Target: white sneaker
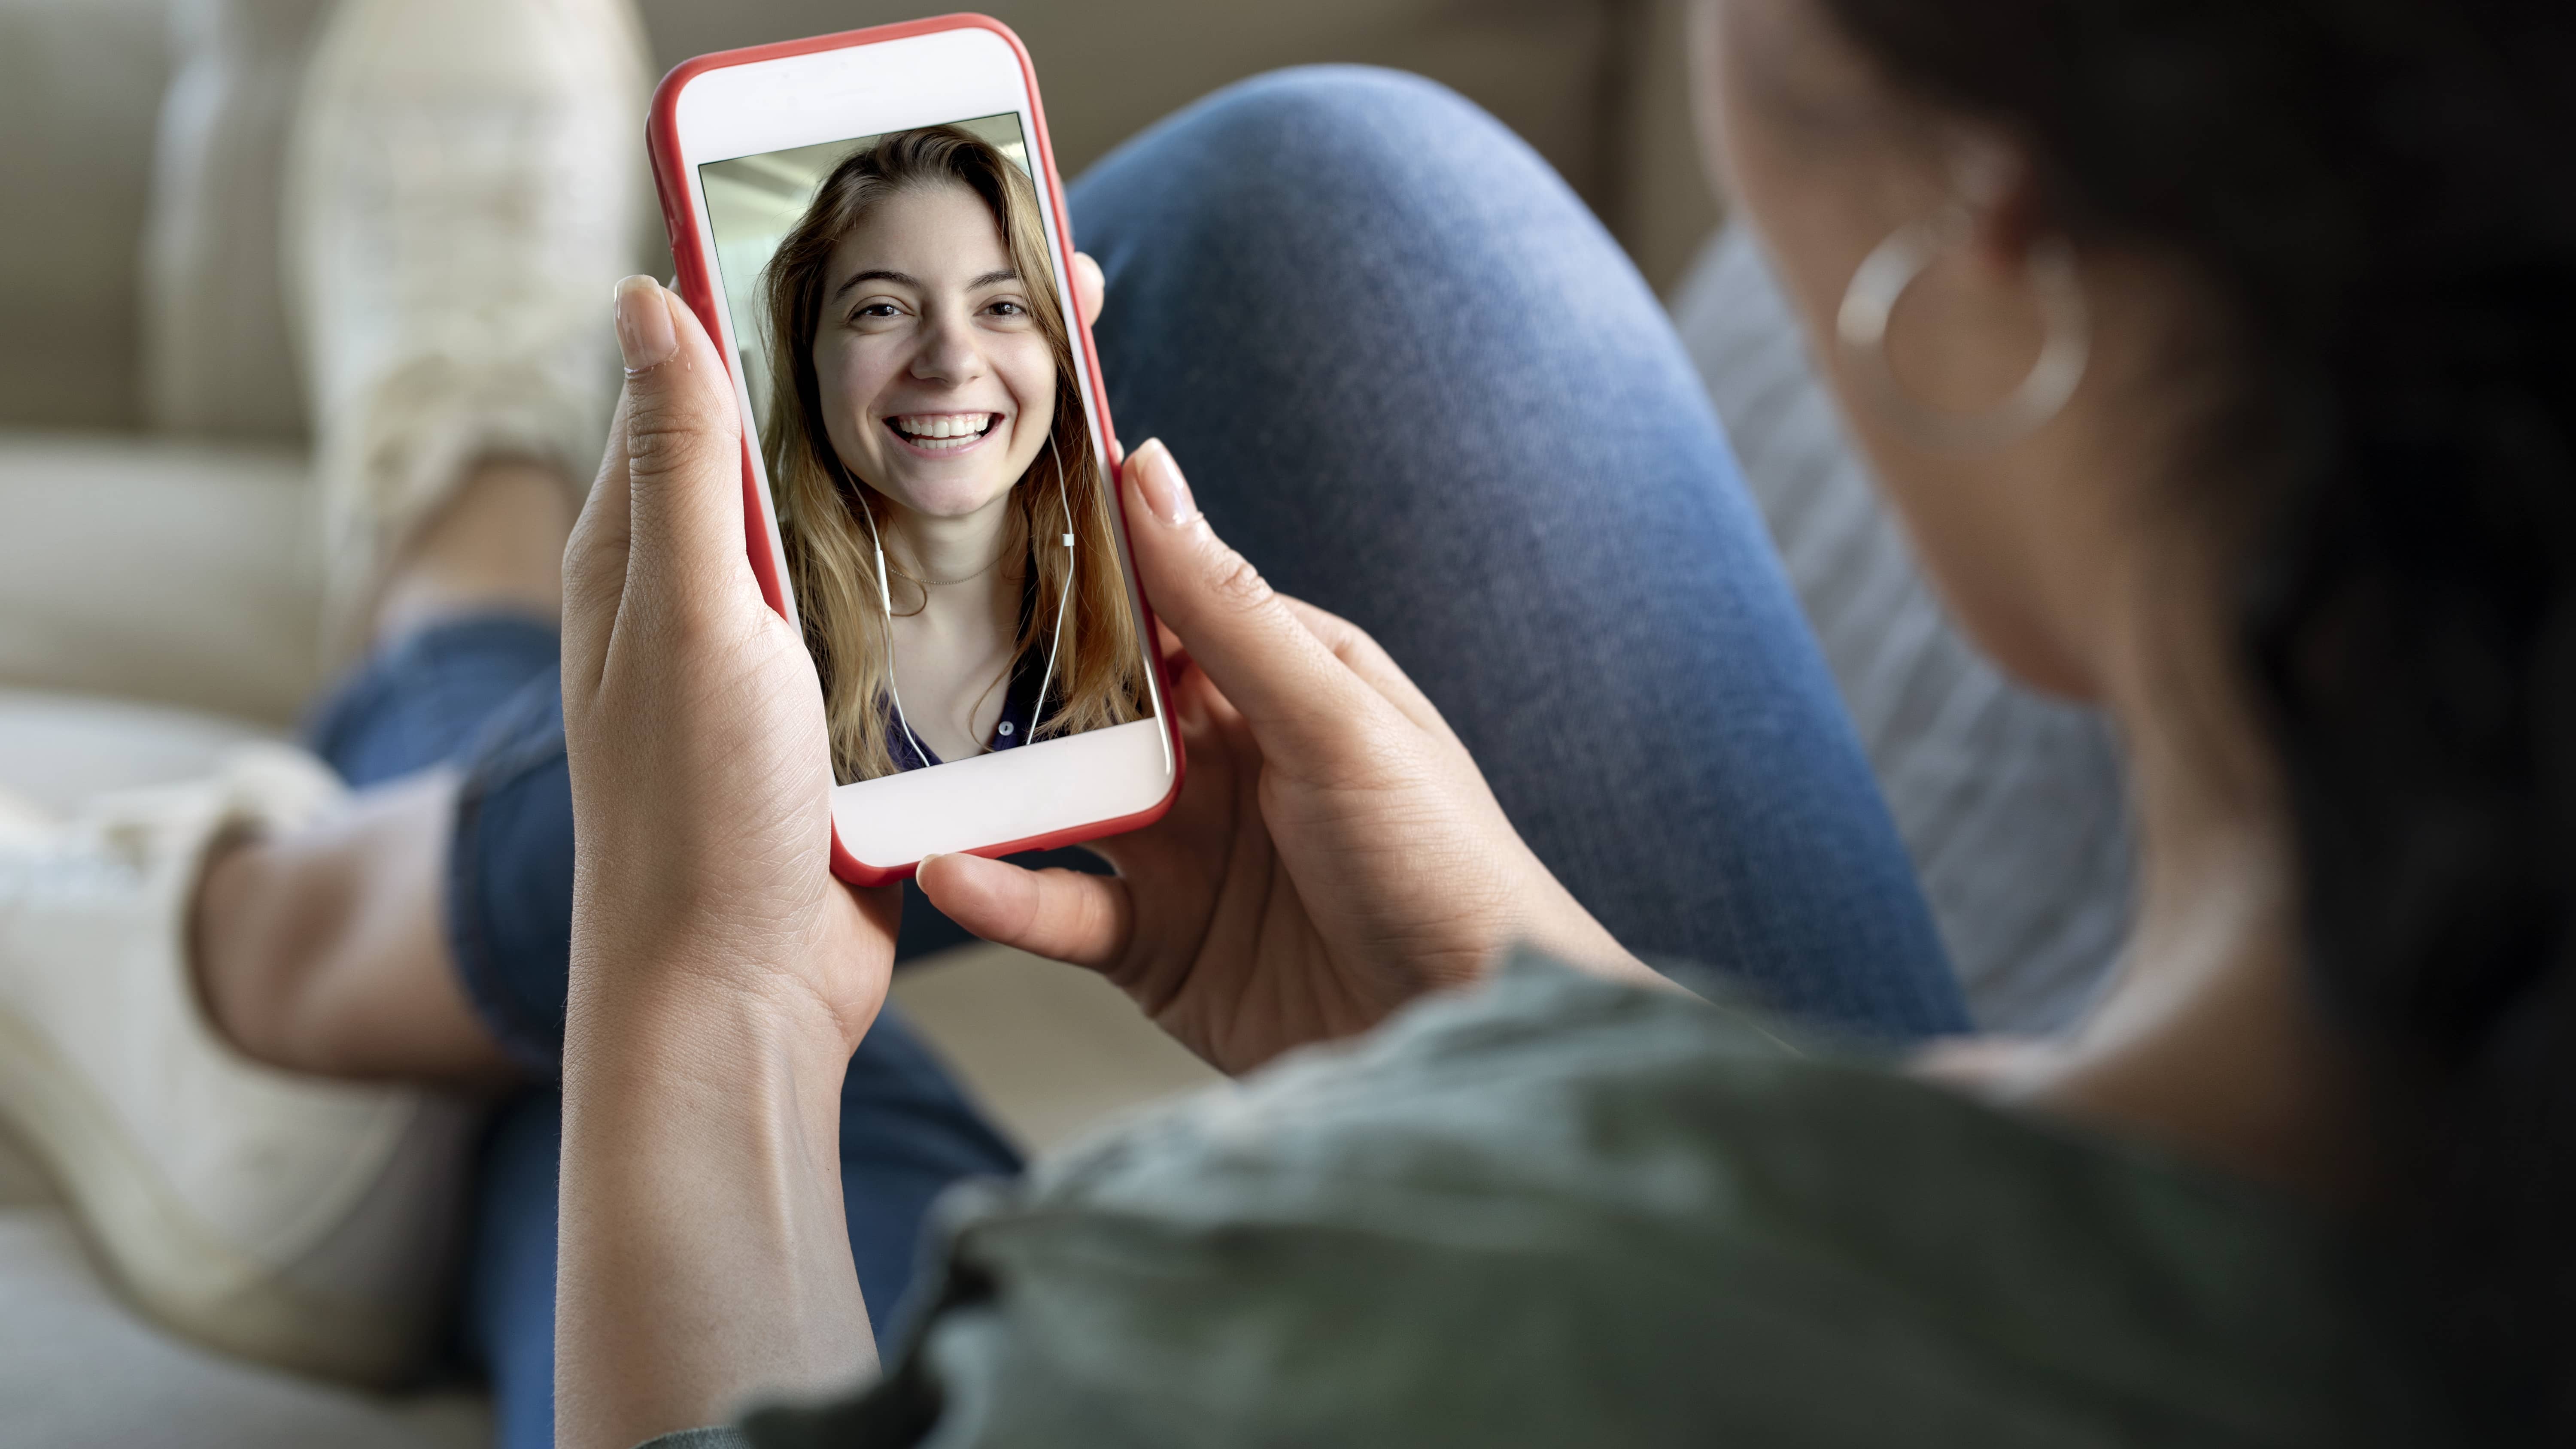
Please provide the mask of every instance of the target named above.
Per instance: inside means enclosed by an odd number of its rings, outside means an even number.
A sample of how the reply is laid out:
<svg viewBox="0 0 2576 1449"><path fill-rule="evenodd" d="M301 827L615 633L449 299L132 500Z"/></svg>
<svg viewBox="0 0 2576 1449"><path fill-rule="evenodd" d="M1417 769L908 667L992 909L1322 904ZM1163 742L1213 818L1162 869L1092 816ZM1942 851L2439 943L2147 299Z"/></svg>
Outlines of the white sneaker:
<svg viewBox="0 0 2576 1449"><path fill-rule="evenodd" d="M244 751L214 780L105 797L67 824L44 828L25 807L0 812L0 1102L0 1118L49 1170L111 1276L161 1323L220 1348L292 1369L382 1386L401 1382L436 1346L453 1271L469 1119L462 1109L411 1090L338 1084L279 1072L244 1058L219 1037L201 1008L186 953L195 886L208 850L231 830L286 828L333 806L344 792L327 770L294 750L264 746Z"/></svg>
<svg viewBox="0 0 2576 1449"><path fill-rule="evenodd" d="M342 0L317 39L289 143L284 252L317 440L326 554L325 650L336 658L362 645L388 563L483 458L520 457L556 465L582 489L597 470L618 375L609 300L615 280L635 269L645 190L643 128L649 87L641 28L628 0Z"/></svg>

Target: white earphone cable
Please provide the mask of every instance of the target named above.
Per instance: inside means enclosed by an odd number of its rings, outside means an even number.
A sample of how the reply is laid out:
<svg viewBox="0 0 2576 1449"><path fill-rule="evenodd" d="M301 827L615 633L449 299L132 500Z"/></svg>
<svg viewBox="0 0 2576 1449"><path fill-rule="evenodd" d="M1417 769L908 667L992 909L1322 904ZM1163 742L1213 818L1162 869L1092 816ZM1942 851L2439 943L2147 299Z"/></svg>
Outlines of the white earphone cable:
<svg viewBox="0 0 2576 1449"><path fill-rule="evenodd" d="M880 532L872 511L863 497L857 500L858 509L868 521L874 547L876 575L886 627L888 648L887 669L887 684L899 725L915 751L917 759L927 762L930 756L910 727L900 697L893 657L892 614L887 570Z"/></svg>
<svg viewBox="0 0 2576 1449"><path fill-rule="evenodd" d="M1044 716L1047 695L1060 653L1063 628L1075 582L1073 551L1076 539L1064 469L1050 433L1046 444L1058 475L1060 503L1064 510L1066 531L1060 536L1067 553L1067 576L1051 638L1049 657L1036 698L1035 713L1029 724L1030 741L1034 741L1038 720ZM892 618L889 581L881 535L871 509L861 498L857 508L867 520L874 548L876 575L888 637L887 684L897 720L919 759L926 762L932 757L910 728L900 697L892 653Z"/></svg>

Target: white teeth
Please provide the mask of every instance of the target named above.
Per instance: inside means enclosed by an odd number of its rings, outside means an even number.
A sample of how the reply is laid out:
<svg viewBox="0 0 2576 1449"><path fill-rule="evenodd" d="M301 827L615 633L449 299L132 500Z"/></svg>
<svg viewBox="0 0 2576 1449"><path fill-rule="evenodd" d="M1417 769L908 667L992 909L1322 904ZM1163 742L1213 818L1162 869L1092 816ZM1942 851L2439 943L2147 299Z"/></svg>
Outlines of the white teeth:
<svg viewBox="0 0 2576 1449"><path fill-rule="evenodd" d="M967 439L981 436L998 418L998 414L986 413L902 416L891 420L898 431L915 440Z"/></svg>

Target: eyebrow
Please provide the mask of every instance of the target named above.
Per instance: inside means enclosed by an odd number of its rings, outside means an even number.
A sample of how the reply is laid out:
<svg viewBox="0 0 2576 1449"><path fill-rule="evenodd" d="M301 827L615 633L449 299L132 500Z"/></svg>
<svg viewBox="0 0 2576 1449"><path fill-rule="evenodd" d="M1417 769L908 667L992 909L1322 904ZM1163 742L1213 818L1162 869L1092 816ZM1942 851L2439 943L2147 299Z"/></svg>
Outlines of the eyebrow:
<svg viewBox="0 0 2576 1449"><path fill-rule="evenodd" d="M836 301L853 287L863 282L882 281L919 290L926 290L924 284L911 274L889 269L870 269L855 273L834 289L827 300ZM1018 279L1018 273L1013 268L1002 268L976 277L967 285L970 291Z"/></svg>
<svg viewBox="0 0 2576 1449"><path fill-rule="evenodd" d="M833 290L830 300L836 300L853 287L863 282L874 281L887 281L897 285L921 289L922 285L918 279L906 273L885 269L871 269L854 273Z"/></svg>

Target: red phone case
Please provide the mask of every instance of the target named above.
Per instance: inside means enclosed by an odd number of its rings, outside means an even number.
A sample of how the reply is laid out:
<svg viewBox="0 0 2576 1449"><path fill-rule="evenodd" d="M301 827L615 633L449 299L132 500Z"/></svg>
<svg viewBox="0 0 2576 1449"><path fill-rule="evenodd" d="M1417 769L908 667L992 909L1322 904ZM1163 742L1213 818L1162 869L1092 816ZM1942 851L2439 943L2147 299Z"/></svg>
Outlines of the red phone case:
<svg viewBox="0 0 2576 1449"><path fill-rule="evenodd" d="M695 200L680 163L675 111L679 91L696 75L732 65L883 42L949 30L973 28L992 31L1010 45L1026 82L1041 184L1046 185L1058 224L1059 268L1071 277L1071 230L1030 59L1018 37L1001 22L978 14L957 14L698 56L674 68L656 88L647 127L648 148L676 267L675 289L693 310L711 336L718 336L713 269L699 247ZM1159 802L1143 811L1030 838L976 847L971 853L991 857L1074 844L1143 827L1162 817L1176 799L1186 772L1185 754L1169 701L1170 686L1157 649L1148 648L1149 666L1156 670L1165 704L1159 715L1176 763L1172 787ZM760 515L761 499L746 426L742 475L746 510L746 549L769 606L786 617L781 563L770 551L766 530L751 525ZM914 865L879 870L857 861L844 847L835 829L830 858L835 876L864 887L884 886L913 876ZM1089 322L1076 316L1100 434L1116 446ZM1140 582L1142 640L1158 638L1150 601L1144 601ZM1132 551L1123 507L1114 509L1124 544Z"/></svg>

